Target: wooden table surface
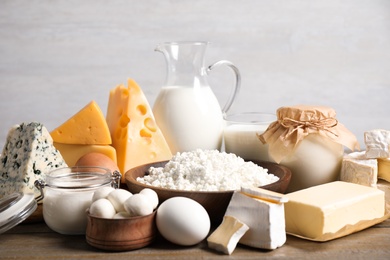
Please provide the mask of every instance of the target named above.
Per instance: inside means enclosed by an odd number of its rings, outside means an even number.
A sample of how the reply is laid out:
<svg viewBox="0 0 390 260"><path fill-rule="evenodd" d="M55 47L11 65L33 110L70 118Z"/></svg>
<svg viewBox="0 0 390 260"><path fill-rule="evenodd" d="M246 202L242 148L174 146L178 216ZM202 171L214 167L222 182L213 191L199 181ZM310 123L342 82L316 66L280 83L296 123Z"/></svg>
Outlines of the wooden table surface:
<svg viewBox="0 0 390 260"><path fill-rule="evenodd" d="M272 251L257 249L238 245L232 255L224 255L208 249L206 241L191 247L183 247L172 244L161 237L157 238L150 246L137 250L122 252L109 252L96 249L90 246L83 235L73 236L58 234L49 229L44 222L21 224L0 235L0 259L37 259L41 258L56 259L150 259L244 259L258 259L262 258L273 259L346 259L390 259L390 219L367 229L342 238L326 242L313 242L291 236L287 236L287 242L282 247Z"/></svg>

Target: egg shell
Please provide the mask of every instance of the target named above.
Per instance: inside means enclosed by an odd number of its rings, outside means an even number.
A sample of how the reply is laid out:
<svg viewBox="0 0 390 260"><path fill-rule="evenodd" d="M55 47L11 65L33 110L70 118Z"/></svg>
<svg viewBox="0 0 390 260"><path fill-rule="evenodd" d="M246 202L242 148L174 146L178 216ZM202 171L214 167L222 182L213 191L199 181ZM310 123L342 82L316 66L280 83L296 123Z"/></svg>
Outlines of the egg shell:
<svg viewBox="0 0 390 260"><path fill-rule="evenodd" d="M132 196L132 193L127 190L123 189L114 189L113 191L108 194L107 198L112 204L117 212L125 211L124 206L125 201L130 197Z"/></svg>
<svg viewBox="0 0 390 260"><path fill-rule="evenodd" d="M125 210L132 216L145 216L150 214L153 212L153 208L152 204L148 198L148 197L140 193L136 194L135 194L125 201L124 206Z"/></svg>
<svg viewBox="0 0 390 260"><path fill-rule="evenodd" d="M159 201L158 194L153 190L149 188L143 188L139 193L144 195L147 196L151 203L154 210L158 205Z"/></svg>
<svg viewBox="0 0 390 260"><path fill-rule="evenodd" d="M126 219L131 217L132 216L128 213L129 212L124 211L116 213L113 217L113 219Z"/></svg>
<svg viewBox="0 0 390 260"><path fill-rule="evenodd" d="M105 199L100 199L92 203L89 209L89 213L93 216L104 218L112 218L116 213L116 211L114 207L109 200Z"/></svg>
<svg viewBox="0 0 390 260"><path fill-rule="evenodd" d="M106 168L110 170L111 172L118 171L119 173L119 169L116 163L109 157L104 154L96 152L90 152L80 157L76 163L75 166L91 166L89 167L96 166Z"/></svg>
<svg viewBox="0 0 390 260"><path fill-rule="evenodd" d="M184 246L189 246L197 244L207 237L208 233L209 233L211 224L209 216L207 212L203 206L194 200L183 197L172 197L161 204L157 210L156 219L156 224L160 233L164 238L173 243Z"/></svg>
<svg viewBox="0 0 390 260"><path fill-rule="evenodd" d="M112 187L102 187L95 191L92 198L92 202L93 202L99 199L106 198L107 198L107 196L115 189Z"/></svg>

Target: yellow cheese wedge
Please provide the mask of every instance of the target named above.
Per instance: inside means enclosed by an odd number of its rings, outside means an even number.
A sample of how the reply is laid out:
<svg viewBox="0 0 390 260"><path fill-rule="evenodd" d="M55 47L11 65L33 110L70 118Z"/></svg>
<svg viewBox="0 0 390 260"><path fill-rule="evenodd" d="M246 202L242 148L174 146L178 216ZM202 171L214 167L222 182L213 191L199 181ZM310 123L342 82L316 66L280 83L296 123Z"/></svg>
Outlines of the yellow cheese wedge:
<svg viewBox="0 0 390 260"><path fill-rule="evenodd" d="M172 154L168 145L160 129L156 124L151 108L142 90L134 80L129 79L127 88L123 85L119 85L110 91L106 121L107 121L110 130L114 148L116 149L118 166L120 170L123 174L133 167L148 163L167 160L171 159Z"/></svg>
<svg viewBox="0 0 390 260"><path fill-rule="evenodd" d="M390 182L390 158L379 158L377 159L378 165L378 178L381 179L386 180L384 181Z"/></svg>
<svg viewBox="0 0 390 260"><path fill-rule="evenodd" d="M353 225L361 221L367 221L383 217L385 213L385 197L384 192L376 188L370 187L348 182L336 181L286 194L289 200L285 205L286 232L312 239L319 239L324 235L329 233L333 234L340 230L348 225Z"/></svg>
<svg viewBox="0 0 390 260"><path fill-rule="evenodd" d="M96 152L101 153L107 156L113 160L115 162L117 162L116 153L115 148L109 145L86 145L74 144L70 144L56 143L55 141L54 145L56 149L60 151L61 154L65 161L68 165L70 167L74 166L80 157L88 153L92 152Z"/></svg>
<svg viewBox="0 0 390 260"><path fill-rule="evenodd" d="M93 144L106 145L111 144L111 136L104 116L101 110L98 105L95 101L92 101L61 125L55 129L50 133L54 141L54 142L68 144Z"/></svg>
<svg viewBox="0 0 390 260"><path fill-rule="evenodd" d="M222 223L218 226L216 230L207 238L208 247L229 255L233 252L236 247L238 242L243 235L248 231L249 227L244 223L232 216L224 216Z"/></svg>

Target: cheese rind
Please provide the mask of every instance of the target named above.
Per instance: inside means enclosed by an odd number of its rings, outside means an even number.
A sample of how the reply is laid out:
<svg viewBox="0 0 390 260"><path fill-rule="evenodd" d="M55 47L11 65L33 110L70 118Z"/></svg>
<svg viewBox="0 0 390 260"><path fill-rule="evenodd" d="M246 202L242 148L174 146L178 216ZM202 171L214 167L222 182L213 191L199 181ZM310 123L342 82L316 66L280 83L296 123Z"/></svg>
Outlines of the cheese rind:
<svg viewBox="0 0 390 260"><path fill-rule="evenodd" d="M390 158L379 158L377 159L378 165L378 178L381 179L386 180L384 181L390 182Z"/></svg>
<svg viewBox="0 0 390 260"><path fill-rule="evenodd" d="M68 167L60 153L53 145L53 141L47 129L41 123L35 122L25 123L12 127L8 133L6 142L1 155L0 166L0 197L6 196L15 192L33 193L37 196L41 194L34 185L35 180L44 179L45 175L52 170L63 167Z"/></svg>
<svg viewBox="0 0 390 260"><path fill-rule="evenodd" d="M208 247L229 255L233 252L236 247L238 242L243 235L247 232L249 228L247 225L236 218L231 216L224 216L221 224L217 228L207 239Z"/></svg>
<svg viewBox="0 0 390 260"><path fill-rule="evenodd" d="M108 145L112 143L110 132L107 123L103 114L99 106L95 101L92 101L70 118L51 132L51 135L55 143L74 144L85 144L104 145Z"/></svg>
<svg viewBox="0 0 390 260"><path fill-rule="evenodd" d="M367 131L364 134L364 139L366 147L366 154L367 158L386 158L390 157L390 131L385 130L381 129L377 129L373 130Z"/></svg>
<svg viewBox="0 0 390 260"><path fill-rule="evenodd" d="M72 144L68 144L58 143L54 142L54 146L59 150L69 167L70 167L74 166L79 159L84 155L88 153L95 152L103 154L107 156L113 160L115 162L117 161L115 148L109 145L92 145Z"/></svg>
<svg viewBox="0 0 390 260"><path fill-rule="evenodd" d="M354 152L347 155L343 158L341 170L340 175L340 180L342 181L354 183L358 184L372 187L376 187L378 176L378 164L376 159L367 159L364 151L362 152Z"/></svg>
<svg viewBox="0 0 390 260"><path fill-rule="evenodd" d="M249 229L239 241L240 244L263 249L275 249L283 245L286 241L285 221L284 212L284 203L274 203L250 197L238 191L235 191L225 213L225 216L232 216L238 219L249 227Z"/></svg>
<svg viewBox="0 0 390 260"><path fill-rule="evenodd" d="M328 233L335 233L348 225L354 225L360 221L376 219L384 216L385 212L385 199L384 192L378 189L348 182L338 181L312 187L287 194L289 201L285 205L286 228L287 232L312 239L316 239Z"/></svg>
<svg viewBox="0 0 390 260"><path fill-rule="evenodd" d="M144 94L141 89L134 80L128 79L128 87L121 85L113 88L110 92L106 119L111 133L113 143L112 144L117 153L117 160L118 166L121 172L126 173L129 169L143 164L171 159L172 155L168 145L161 131L156 123L150 106Z"/></svg>

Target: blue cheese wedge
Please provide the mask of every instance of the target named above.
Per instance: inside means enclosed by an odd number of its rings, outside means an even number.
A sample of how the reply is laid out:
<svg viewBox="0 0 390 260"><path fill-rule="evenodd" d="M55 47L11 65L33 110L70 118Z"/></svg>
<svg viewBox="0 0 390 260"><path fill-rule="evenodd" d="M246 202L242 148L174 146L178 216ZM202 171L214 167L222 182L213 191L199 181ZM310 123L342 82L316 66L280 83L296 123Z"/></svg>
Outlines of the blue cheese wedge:
<svg viewBox="0 0 390 260"><path fill-rule="evenodd" d="M284 212L284 203L288 200L281 194L269 192L263 189L252 187L254 188L243 188L239 191L235 191L226 211L225 216L231 216L246 224L250 228L239 241L240 244L263 249L275 249L282 246L286 241L285 219Z"/></svg>
<svg viewBox="0 0 390 260"><path fill-rule="evenodd" d="M41 123L35 122L29 123L22 123L11 128L7 136L6 142L0 158L0 198L15 192L34 193L37 197L41 193L35 188L34 184L35 180L44 178L45 174L54 169L63 167L67 167L67 165L59 152L53 145L53 141L48 131Z"/></svg>

